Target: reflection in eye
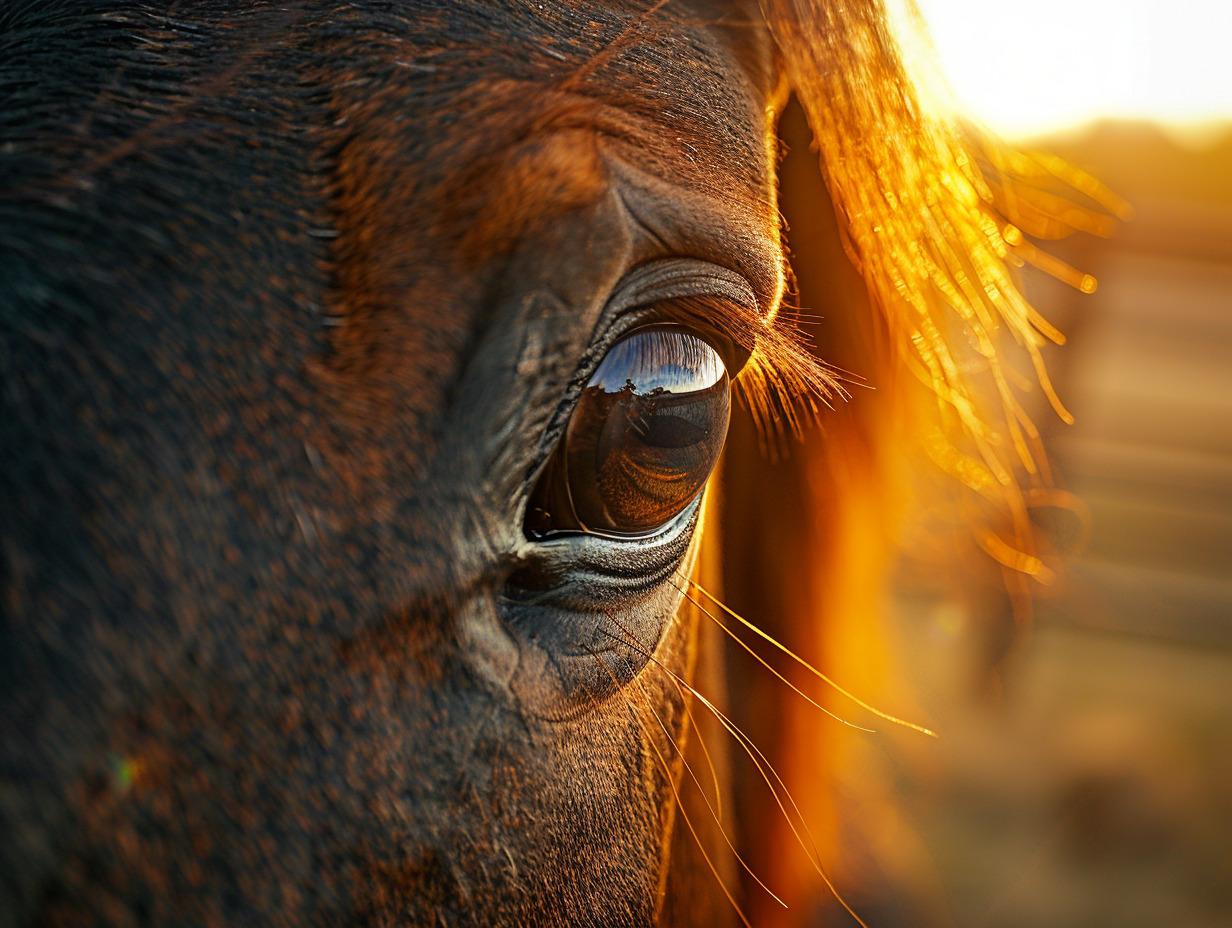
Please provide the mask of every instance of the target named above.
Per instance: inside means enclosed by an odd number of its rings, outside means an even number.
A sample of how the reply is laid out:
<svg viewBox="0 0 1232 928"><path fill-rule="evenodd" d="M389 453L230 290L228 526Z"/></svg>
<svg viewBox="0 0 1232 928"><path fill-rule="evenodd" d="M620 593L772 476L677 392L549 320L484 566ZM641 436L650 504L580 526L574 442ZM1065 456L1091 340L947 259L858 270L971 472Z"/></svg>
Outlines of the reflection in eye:
<svg viewBox="0 0 1232 928"><path fill-rule="evenodd" d="M702 489L719 456L726 433L730 409L729 378L720 356L710 344L680 327L660 327L633 332L610 350L585 388L569 422L563 443L535 489L527 518L527 528L533 536L578 529L607 535L632 536L653 533L683 511Z"/></svg>

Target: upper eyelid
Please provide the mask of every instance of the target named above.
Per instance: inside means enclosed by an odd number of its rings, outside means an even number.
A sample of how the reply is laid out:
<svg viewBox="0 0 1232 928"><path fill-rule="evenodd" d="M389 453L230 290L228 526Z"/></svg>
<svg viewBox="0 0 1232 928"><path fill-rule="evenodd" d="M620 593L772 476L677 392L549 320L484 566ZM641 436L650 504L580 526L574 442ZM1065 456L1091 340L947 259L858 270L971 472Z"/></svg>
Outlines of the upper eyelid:
<svg viewBox="0 0 1232 928"><path fill-rule="evenodd" d="M600 326L604 336L592 341L591 356L596 365L613 344L638 326L658 323L672 323L696 326L702 335L709 333L718 336L718 348L733 379L756 346L759 332L765 328L766 322L754 290L743 276L725 267L694 258L667 258L647 263L631 269L613 291Z"/></svg>
<svg viewBox="0 0 1232 928"><path fill-rule="evenodd" d="M722 300L730 305L735 313L746 321L763 320L754 289L741 275L724 267L697 259L687 258L668 258L646 263L632 269L615 289L610 299L611 303L622 303L630 307L694 299Z"/></svg>
<svg viewBox="0 0 1232 928"><path fill-rule="evenodd" d="M737 385L763 434L783 435L787 431L798 432L806 421L816 420L820 405L849 396L842 382L848 377L827 364L811 346L809 337L780 313L765 313L749 281L729 268L696 259L664 259L636 268L626 276L611 299L626 298L625 308L642 307L639 321L688 321L725 338L730 347L723 357L733 383ZM598 363L615 338L608 336L594 363ZM633 326L614 326L616 337ZM612 326L611 301L604 316Z"/></svg>

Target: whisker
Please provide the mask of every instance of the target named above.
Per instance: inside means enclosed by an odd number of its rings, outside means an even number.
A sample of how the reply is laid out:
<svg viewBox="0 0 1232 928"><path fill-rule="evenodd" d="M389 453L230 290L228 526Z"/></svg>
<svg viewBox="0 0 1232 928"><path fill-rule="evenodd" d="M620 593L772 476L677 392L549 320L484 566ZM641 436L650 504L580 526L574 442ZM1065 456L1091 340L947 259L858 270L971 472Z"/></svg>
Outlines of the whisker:
<svg viewBox="0 0 1232 928"><path fill-rule="evenodd" d="M787 909L787 904L762 881L743 859L724 829L720 820L683 753L660 716L653 706L643 684L637 675L633 673L633 679L638 685L646 701L647 707L654 716L669 741L677 751L684 766L690 775L716 823L725 842L743 869L777 902ZM634 648L638 647L635 636L614 617L609 617L630 638ZM671 680L684 699L684 691L673 672L668 671ZM661 663L655 660L657 666L664 667ZM718 785L716 775L715 785L717 791ZM693 688L689 687L690 692L696 692ZM633 670L626 660L626 666ZM685 704L687 708L687 698Z"/></svg>
<svg viewBox="0 0 1232 928"><path fill-rule="evenodd" d="M764 754L749 737L731 723L733 728L732 733L742 745L766 782L793 834L813 866L833 896L862 928L869 928L866 924L855 912L838 891L821 862L821 856L814 837L800 808L780 775ZM766 768L772 775L798 818L808 840L809 847L805 846L804 840L793 823L777 791L766 775ZM765 770L750 751L758 756L765 765ZM705 698L697 694L699 699L706 703ZM716 707L711 707L712 711L719 712ZM811 846L812 854L808 854Z"/></svg>
<svg viewBox="0 0 1232 928"><path fill-rule="evenodd" d="M868 733L875 733L874 729L864 727L843 718L826 708L800 689L760 656L744 641L684 589L672 583L682 594L761 664L775 676L812 705L833 719L849 727Z"/></svg>
<svg viewBox="0 0 1232 928"><path fill-rule="evenodd" d="M723 892L737 914L745 928L752 928L751 924L719 873L704 846L686 811L679 792L676 787L670 766L648 732L633 702L625 695L625 701L642 730L644 740L650 744L663 770L666 779L671 789L679 811L689 829L700 852ZM612 678L614 683L619 684L610 670L597 655L591 652L594 659ZM588 696L598 706L598 700L588 692ZM668 738L673 744L675 739Z"/></svg>
<svg viewBox="0 0 1232 928"><path fill-rule="evenodd" d="M691 726L697 737L698 743L702 751L710 772L715 794L715 804L716 808L712 810L718 825L722 828L722 792L719 782L716 768L701 731L691 710L690 704L691 700L684 699L683 703L685 712ZM706 796L702 791L703 799Z"/></svg>
<svg viewBox="0 0 1232 928"><path fill-rule="evenodd" d="M687 689L710 710L728 732L736 739L755 766L770 790L794 836L812 865L836 899L863 928L869 928L847 903L834 885L821 862L819 850L803 815L783 780L759 748L715 705L676 673L656 659L652 654L640 648L635 639L631 641L618 638L610 633L605 633L614 640L620 641L636 649ZM800 821L800 825L808 836L807 845L765 769L770 769Z"/></svg>
<svg viewBox="0 0 1232 928"><path fill-rule="evenodd" d="M835 690L869 712L889 722L917 731L934 738L939 737L933 730L889 714L869 704L842 687L801 657L748 620L738 614L690 578L686 578L688 583L699 591L709 600L737 621L787 655Z"/></svg>

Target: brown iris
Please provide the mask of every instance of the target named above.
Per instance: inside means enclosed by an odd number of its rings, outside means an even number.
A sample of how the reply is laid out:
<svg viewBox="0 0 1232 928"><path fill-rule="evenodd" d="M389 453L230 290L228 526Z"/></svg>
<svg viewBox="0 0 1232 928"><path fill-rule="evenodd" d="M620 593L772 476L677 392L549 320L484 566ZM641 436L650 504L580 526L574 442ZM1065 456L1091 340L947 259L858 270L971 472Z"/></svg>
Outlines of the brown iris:
<svg viewBox="0 0 1232 928"><path fill-rule="evenodd" d="M726 433L730 410L729 379L721 358L709 343L681 327L666 326L635 331L611 348L583 391L566 430L564 440L540 480L528 509L527 528L533 536L578 529L607 535L634 536L652 533L680 514L698 495L717 461Z"/></svg>

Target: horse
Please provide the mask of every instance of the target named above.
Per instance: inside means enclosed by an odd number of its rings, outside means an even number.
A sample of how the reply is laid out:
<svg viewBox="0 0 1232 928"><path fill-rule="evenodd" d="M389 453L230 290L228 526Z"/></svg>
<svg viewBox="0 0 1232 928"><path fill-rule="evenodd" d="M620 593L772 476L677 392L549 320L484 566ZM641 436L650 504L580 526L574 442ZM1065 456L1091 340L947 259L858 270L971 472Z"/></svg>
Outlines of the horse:
<svg viewBox="0 0 1232 928"><path fill-rule="evenodd" d="M787 446L862 376L913 400L921 447L981 509L981 550L1016 579L1040 573L1024 500L1042 468L995 346L1011 334L1034 361L1051 328L1023 301L1010 270L1030 235L1096 222L1043 189L1060 181L1095 196L1074 174L1021 157L956 120L914 81L912 49L881 0L540 0L291 0L285 3L10 0L0 11L0 457L1 925L718 925L741 920L736 847L708 816L730 785L720 757L711 788L692 777L700 735L725 731L715 621L736 624L704 585L717 562L705 545L758 546L722 513L757 507L757 480L710 485L731 420L727 468ZM833 213L863 308L812 345L796 320L780 215L777 126L794 93L820 146L809 210ZM856 417L825 439L836 461L907 439ZM806 497L800 470L759 524L790 548L787 510ZM841 585L856 574L813 564ZM843 563L840 535L825 563Z"/></svg>

